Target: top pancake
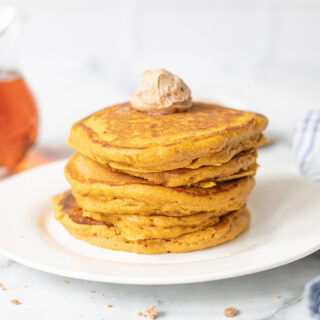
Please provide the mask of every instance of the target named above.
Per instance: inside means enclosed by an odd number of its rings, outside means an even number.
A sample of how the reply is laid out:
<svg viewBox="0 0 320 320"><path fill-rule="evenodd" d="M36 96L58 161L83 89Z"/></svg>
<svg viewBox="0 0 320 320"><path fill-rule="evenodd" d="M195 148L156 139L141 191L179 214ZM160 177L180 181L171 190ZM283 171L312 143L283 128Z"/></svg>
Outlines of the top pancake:
<svg viewBox="0 0 320 320"><path fill-rule="evenodd" d="M220 165L228 161L236 154L242 151L257 147L262 142L261 133L267 125L267 120L264 116L254 113L236 110L212 104L199 103L195 102L188 112L176 113L165 115L151 115L134 110L126 103L103 109L73 125L69 139L69 146L76 149L93 160L105 165L109 164L113 168L133 168L137 171L144 172L158 172L187 167L198 162L198 167L205 165ZM198 161L202 159L210 159L210 163Z"/></svg>

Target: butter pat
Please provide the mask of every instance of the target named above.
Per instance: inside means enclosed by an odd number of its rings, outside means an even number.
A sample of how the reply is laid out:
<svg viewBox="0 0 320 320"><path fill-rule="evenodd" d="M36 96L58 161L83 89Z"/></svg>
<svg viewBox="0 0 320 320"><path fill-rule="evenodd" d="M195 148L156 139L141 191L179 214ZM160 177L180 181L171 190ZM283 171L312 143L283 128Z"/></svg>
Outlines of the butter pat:
<svg viewBox="0 0 320 320"><path fill-rule="evenodd" d="M142 79L139 87L136 93L130 99L131 107L140 111L155 114L167 114L184 111L190 108L192 104L191 92L187 85L177 76L164 69L156 69L152 70L146 70L142 75Z"/></svg>

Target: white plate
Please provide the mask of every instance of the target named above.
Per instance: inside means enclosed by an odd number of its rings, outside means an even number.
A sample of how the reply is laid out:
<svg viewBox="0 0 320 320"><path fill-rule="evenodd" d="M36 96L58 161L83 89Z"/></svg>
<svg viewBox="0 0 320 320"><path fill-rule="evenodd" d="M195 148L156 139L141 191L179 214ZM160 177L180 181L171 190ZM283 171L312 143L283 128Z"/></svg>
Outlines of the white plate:
<svg viewBox="0 0 320 320"><path fill-rule="evenodd" d="M54 220L50 202L51 196L66 190L68 186L63 175L64 160L31 170L0 183L0 221L0 251L10 258L30 267L55 274L76 278L105 282L133 284L171 284L199 282L240 276L276 267L304 257L320 248L320 234L319 230L320 220L320 186L288 172L271 170L263 167L259 169L256 187L249 199L248 204L252 214L250 229L232 242L214 248L187 253L152 255L141 255L98 248L71 237L63 227Z"/></svg>

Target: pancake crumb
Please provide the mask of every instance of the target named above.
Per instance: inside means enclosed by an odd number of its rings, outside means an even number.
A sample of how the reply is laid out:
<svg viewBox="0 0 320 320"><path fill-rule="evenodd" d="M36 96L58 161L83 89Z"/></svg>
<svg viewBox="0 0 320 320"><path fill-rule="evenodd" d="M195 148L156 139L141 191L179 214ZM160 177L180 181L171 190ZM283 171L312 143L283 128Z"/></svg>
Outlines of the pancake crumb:
<svg viewBox="0 0 320 320"><path fill-rule="evenodd" d="M143 316L143 313L142 312L138 312L137 315L141 317Z"/></svg>
<svg viewBox="0 0 320 320"><path fill-rule="evenodd" d="M19 305L22 303L20 301L16 299L12 299L11 302L11 303L15 305Z"/></svg>
<svg viewBox="0 0 320 320"><path fill-rule="evenodd" d="M112 308L113 306L110 304L107 305L108 308Z"/></svg>
<svg viewBox="0 0 320 320"><path fill-rule="evenodd" d="M300 302L302 300L298 298L294 300L297 302Z"/></svg>
<svg viewBox="0 0 320 320"><path fill-rule="evenodd" d="M71 283L67 280L64 280L65 285L66 284L67 284Z"/></svg>
<svg viewBox="0 0 320 320"><path fill-rule="evenodd" d="M232 317L236 316L239 312L238 310L232 307L228 307L230 308L226 308L224 311L224 316L228 317Z"/></svg>
<svg viewBox="0 0 320 320"><path fill-rule="evenodd" d="M92 293L96 293L96 291L94 290L89 291Z"/></svg>
<svg viewBox="0 0 320 320"><path fill-rule="evenodd" d="M150 307L146 310L145 315L146 316L150 319L156 319L156 318L158 314L158 308L157 310L156 306L151 306L153 307Z"/></svg>
<svg viewBox="0 0 320 320"><path fill-rule="evenodd" d="M4 291L8 290L7 289L1 282L0 284L0 288Z"/></svg>
<svg viewBox="0 0 320 320"><path fill-rule="evenodd" d="M277 298L275 299L280 299L280 296L277 295L273 297Z"/></svg>

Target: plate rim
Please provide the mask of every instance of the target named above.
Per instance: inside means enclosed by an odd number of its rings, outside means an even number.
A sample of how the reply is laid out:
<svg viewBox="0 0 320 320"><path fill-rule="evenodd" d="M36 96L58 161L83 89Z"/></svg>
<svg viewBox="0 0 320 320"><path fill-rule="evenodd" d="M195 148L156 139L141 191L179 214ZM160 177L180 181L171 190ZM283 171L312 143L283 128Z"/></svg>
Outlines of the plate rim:
<svg viewBox="0 0 320 320"><path fill-rule="evenodd" d="M144 285L148 286L155 285L172 285L187 284L208 282L235 278L254 274L275 269L302 259L310 255L320 249L320 244L316 247L314 247L308 251L291 259L287 259L278 263L275 263L258 268L253 268L250 271L246 270L234 273L229 272L229 274L222 276L212 277L210 273L206 276L196 276L185 278L180 278L171 281L171 279L159 281L155 281L154 278L146 281L146 278L117 276L119 277L103 275L105 276L90 274L92 273L83 273L74 271L70 272L61 270L58 268L52 269L51 267L43 265L39 265L36 263L32 263L9 252L1 248L0 249L0 254L2 254L9 259L28 267L39 271L51 274L74 279L98 282L103 283L135 285Z"/></svg>

